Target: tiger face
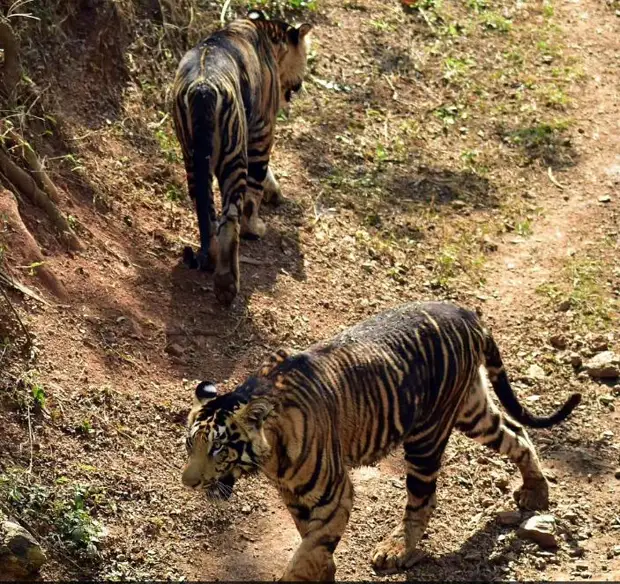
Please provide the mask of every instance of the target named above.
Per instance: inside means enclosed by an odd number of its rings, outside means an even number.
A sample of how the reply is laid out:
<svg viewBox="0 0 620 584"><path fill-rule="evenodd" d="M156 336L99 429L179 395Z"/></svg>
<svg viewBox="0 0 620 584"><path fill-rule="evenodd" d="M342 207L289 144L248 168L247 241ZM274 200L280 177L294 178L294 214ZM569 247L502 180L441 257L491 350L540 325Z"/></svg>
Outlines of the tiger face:
<svg viewBox="0 0 620 584"><path fill-rule="evenodd" d="M247 403L242 400L243 392L218 396L216 387L211 382L203 381L195 389L195 404L188 417L188 432L186 438L186 444L188 459L182 474L182 481L185 486L194 489L205 489L209 495L226 499L230 497L234 483L241 475L256 472L259 468L260 461L269 449L262 431L262 424L271 409L260 399Z"/></svg>
<svg viewBox="0 0 620 584"><path fill-rule="evenodd" d="M268 20L263 12L253 9L248 15L249 19L253 21L257 27L262 27L272 32L271 37L274 42L274 49L277 63L280 86L280 108L287 110L294 93L301 90L307 63L307 59L310 48L310 32L313 26L307 22L295 27L283 21L277 20Z"/></svg>

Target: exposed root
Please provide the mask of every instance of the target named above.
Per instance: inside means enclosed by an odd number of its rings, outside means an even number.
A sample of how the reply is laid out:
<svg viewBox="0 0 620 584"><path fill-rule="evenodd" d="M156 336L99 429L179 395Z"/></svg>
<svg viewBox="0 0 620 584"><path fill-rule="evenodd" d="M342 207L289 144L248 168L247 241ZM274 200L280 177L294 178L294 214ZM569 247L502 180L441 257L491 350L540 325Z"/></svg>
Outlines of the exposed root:
<svg viewBox="0 0 620 584"><path fill-rule="evenodd" d="M79 251L83 249L83 245L72 230L66 218L60 211L54 202L37 185L35 180L26 172L19 167L10 159L6 153L0 150L0 171L19 191L19 193L27 197L33 203L45 211L54 225L61 233L63 238L67 244L72 250Z"/></svg>

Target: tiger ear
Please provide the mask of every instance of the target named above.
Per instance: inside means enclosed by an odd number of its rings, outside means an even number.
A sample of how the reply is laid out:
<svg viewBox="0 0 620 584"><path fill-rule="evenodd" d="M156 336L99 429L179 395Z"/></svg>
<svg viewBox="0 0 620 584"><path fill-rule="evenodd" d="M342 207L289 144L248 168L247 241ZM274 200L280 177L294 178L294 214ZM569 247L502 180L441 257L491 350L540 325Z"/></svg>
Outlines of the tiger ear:
<svg viewBox="0 0 620 584"><path fill-rule="evenodd" d="M274 406L265 398L258 398L251 401L240 409L237 415L238 419L242 424L250 427L256 430L260 430L265 420L273 410Z"/></svg>
<svg viewBox="0 0 620 584"><path fill-rule="evenodd" d="M207 381L201 381L197 386L195 390L194 399L194 406L200 406L205 404L209 401L217 397L217 389L213 382Z"/></svg>
<svg viewBox="0 0 620 584"><path fill-rule="evenodd" d="M247 17L249 19L255 21L263 21L268 20L267 17L264 12L261 11L256 9L253 9L248 12Z"/></svg>
<svg viewBox="0 0 620 584"><path fill-rule="evenodd" d="M295 28L291 28L289 32L289 39L293 44L298 45L309 33L312 29L312 24L304 23Z"/></svg>

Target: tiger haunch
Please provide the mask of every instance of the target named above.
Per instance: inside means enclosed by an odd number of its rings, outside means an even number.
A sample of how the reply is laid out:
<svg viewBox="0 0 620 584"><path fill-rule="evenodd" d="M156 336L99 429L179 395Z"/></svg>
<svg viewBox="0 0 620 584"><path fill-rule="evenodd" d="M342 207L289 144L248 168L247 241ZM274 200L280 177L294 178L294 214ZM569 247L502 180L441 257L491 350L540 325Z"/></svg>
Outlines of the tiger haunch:
<svg viewBox="0 0 620 584"><path fill-rule="evenodd" d="M210 488L222 481L230 482L245 473L261 471L277 486L303 540L286 569L283 580L331 580L336 576L333 555L346 526L353 504L353 490L347 468L375 463L401 444L405 450L407 502L401 524L376 548L371 561L377 570L406 570L423 556L418 547L436 504L436 482L448 440L454 427L516 463L524 483L515 495L519 506L528 509L544 509L548 504L548 486L531 440L519 422L545 428L564 420L580 400L574 396L551 417L534 417L521 406L509 385L496 344L474 313L449 303L406 304L349 328L330 340L298 353L282 350L273 355L257 372L229 394L217 395L209 382L197 388L197 401L188 418L188 461L183 473L183 483L194 488ZM490 398L484 366L488 369L494 390L512 418L501 413Z"/></svg>

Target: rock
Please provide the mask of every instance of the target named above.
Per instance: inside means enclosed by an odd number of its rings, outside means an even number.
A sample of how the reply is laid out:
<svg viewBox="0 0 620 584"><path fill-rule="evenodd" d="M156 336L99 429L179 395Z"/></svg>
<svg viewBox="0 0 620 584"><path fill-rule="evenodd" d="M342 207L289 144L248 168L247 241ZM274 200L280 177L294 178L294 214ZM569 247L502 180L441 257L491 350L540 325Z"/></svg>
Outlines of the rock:
<svg viewBox="0 0 620 584"><path fill-rule="evenodd" d="M570 549L568 553L572 557L583 557L585 550L583 547L577 546L577 547Z"/></svg>
<svg viewBox="0 0 620 584"><path fill-rule="evenodd" d="M604 351L599 353L587 361L585 364L586 371L591 378L596 379L614 379L620 377L620 356L611 351Z"/></svg>
<svg viewBox="0 0 620 584"><path fill-rule="evenodd" d="M497 514L497 519L500 524L506 526L513 526L519 524L522 520L522 514L518 511L503 511Z"/></svg>
<svg viewBox="0 0 620 584"><path fill-rule="evenodd" d="M528 368L526 372L527 377L534 379L544 379L546 376L545 371L540 366L536 364L532 364Z"/></svg>
<svg viewBox="0 0 620 584"><path fill-rule="evenodd" d="M615 397L609 394L605 394L598 397L599 402L604 405L608 405L612 404L615 400Z"/></svg>
<svg viewBox="0 0 620 584"><path fill-rule="evenodd" d="M570 354L570 362L573 367L578 369L582 366L583 362L581 355L578 353L574 352Z"/></svg>
<svg viewBox="0 0 620 584"><path fill-rule="evenodd" d="M556 307L558 311L564 312L568 311L571 307L571 301L568 299L564 299L558 303Z"/></svg>
<svg viewBox="0 0 620 584"><path fill-rule="evenodd" d="M182 356L184 352L183 348L178 344L176 343L170 343L170 344L166 346L165 351L169 354L173 356L178 357Z"/></svg>
<svg viewBox="0 0 620 584"><path fill-rule="evenodd" d="M599 353L605 351L609 348L609 339L603 335L596 335L588 341L589 348L595 353Z"/></svg>
<svg viewBox="0 0 620 584"><path fill-rule="evenodd" d="M251 509L250 505L247 505L247 504L242 507L241 512L245 514L249 514L251 513Z"/></svg>
<svg viewBox="0 0 620 584"><path fill-rule="evenodd" d="M46 556L39 544L30 533L18 524L10 520L0 513L0 563L3 573L8 573L17 576L26 576L38 572L47 560Z"/></svg>
<svg viewBox="0 0 620 584"><path fill-rule="evenodd" d="M617 468L614 474L614 476L615 478L620 480L620 467L618 470Z"/></svg>
<svg viewBox="0 0 620 584"><path fill-rule="evenodd" d="M550 337L549 341L552 346L557 349L562 350L566 349L568 344L567 340L565 336L560 334L557 334Z"/></svg>
<svg viewBox="0 0 620 584"><path fill-rule="evenodd" d="M556 533L557 532L555 518L551 515L534 515L522 523L516 534L522 538L531 540L535 542L543 548L558 548L558 543Z"/></svg>
<svg viewBox="0 0 620 584"><path fill-rule="evenodd" d="M611 198L610 195L603 195L599 197L598 196L598 201L602 203L607 203L611 202Z"/></svg>
<svg viewBox="0 0 620 584"><path fill-rule="evenodd" d="M584 572L588 570L589 568L588 564L585 562L576 562L575 567L575 569L581 572Z"/></svg>

